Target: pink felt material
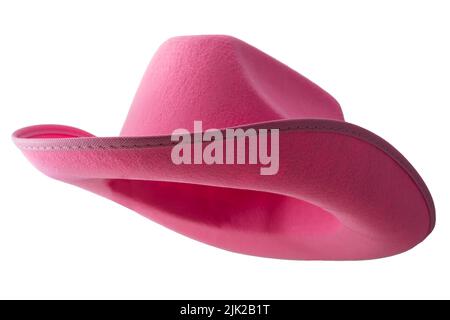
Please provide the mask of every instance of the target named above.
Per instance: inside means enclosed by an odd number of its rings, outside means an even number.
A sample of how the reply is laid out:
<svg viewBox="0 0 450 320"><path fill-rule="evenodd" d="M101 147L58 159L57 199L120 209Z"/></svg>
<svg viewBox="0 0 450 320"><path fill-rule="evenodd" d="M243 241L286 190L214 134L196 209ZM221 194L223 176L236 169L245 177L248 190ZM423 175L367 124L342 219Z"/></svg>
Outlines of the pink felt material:
<svg viewBox="0 0 450 320"><path fill-rule="evenodd" d="M115 201L175 231L211 245L237 252L274 258L337 260L381 258L403 252L420 243L434 228L434 206L426 186L416 171L398 151L378 136L360 127L345 122L340 107L332 97L310 81L269 56L241 41L227 36L194 36L173 38L163 44L152 60L143 78L119 137L99 138L76 128L54 125L33 126L15 131L14 141L33 165L50 177L79 186ZM280 129L280 169L276 175L262 176L256 165L174 165L170 157L173 144L169 135L176 128L192 129L194 120L202 120L204 129L234 127Z"/></svg>

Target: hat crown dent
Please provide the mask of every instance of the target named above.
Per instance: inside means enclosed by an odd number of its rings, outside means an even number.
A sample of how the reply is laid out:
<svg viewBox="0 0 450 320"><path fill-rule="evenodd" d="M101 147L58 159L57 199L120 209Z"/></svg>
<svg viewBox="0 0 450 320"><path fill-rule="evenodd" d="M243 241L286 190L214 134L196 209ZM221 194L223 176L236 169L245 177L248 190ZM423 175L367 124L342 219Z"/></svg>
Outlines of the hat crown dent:
<svg viewBox="0 0 450 320"><path fill-rule="evenodd" d="M246 124L285 119L323 119L344 120L340 107L334 98L309 80L263 52L234 37L218 35L208 36L186 36L171 38L162 44L152 59L142 79L121 132L121 136L147 136L171 134L175 129L184 128L192 131L194 121L203 121L203 129L232 127Z"/></svg>

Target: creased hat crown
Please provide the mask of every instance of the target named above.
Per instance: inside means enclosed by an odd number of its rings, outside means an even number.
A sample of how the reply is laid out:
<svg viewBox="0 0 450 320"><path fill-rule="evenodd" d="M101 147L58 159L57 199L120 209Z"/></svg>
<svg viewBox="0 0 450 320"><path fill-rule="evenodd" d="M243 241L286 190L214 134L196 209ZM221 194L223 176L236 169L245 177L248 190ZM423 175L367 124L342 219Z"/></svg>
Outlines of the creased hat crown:
<svg viewBox="0 0 450 320"><path fill-rule="evenodd" d="M228 36L185 36L172 38L161 45L148 66L137 92L120 135L127 136L145 136L169 134L177 128L191 129L194 120L203 120L203 128L223 128L253 123L284 119L316 118L343 120L342 113L338 104L332 97L316 85L288 67L257 49L238 39Z"/></svg>

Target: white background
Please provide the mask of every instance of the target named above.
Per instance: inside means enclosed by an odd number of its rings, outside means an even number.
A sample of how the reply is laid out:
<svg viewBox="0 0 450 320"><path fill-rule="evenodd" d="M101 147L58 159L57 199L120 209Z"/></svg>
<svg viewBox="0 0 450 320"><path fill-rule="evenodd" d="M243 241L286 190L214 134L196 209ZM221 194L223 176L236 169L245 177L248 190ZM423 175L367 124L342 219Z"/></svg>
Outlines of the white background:
<svg viewBox="0 0 450 320"><path fill-rule="evenodd" d="M158 1L0 1L0 137L1 141L0 192L0 298L351 298L450 298L450 263L449 144L448 123L450 102L450 8L447 1L290 1ZM11 133L20 127L43 123L58 123L76 126L98 135L117 135L144 70L157 47L169 37L180 34L231 34L250 43L292 67L331 93L341 104L347 121L358 124L382 136L399 149L419 171L433 195L437 211L437 226L427 240L409 252L391 258L361 262L312 262L265 259L226 252L178 235L117 204L77 188L49 179L31 166L10 140Z"/></svg>

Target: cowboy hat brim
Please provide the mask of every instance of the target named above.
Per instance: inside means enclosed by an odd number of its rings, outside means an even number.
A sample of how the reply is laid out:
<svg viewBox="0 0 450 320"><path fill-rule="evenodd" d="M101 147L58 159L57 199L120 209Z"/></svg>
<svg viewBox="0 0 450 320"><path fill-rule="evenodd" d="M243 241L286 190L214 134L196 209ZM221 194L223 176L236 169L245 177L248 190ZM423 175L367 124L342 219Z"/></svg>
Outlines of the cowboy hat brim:
<svg viewBox="0 0 450 320"><path fill-rule="evenodd" d="M23 128L13 133L13 140L33 165L48 176L87 189L121 204L173 230L195 239L224 249L253 255L277 258L315 260L354 260L380 258L404 252L421 242L432 231L435 221L433 201L425 184L414 168L395 148L378 136L358 126L342 121L314 119L283 120L243 125L242 129L279 129L279 170L276 175L266 176L259 175L259 167L250 164L220 165L175 165L171 159L171 151L174 144L170 136L138 137L96 137L84 131L66 126L46 125Z"/></svg>

